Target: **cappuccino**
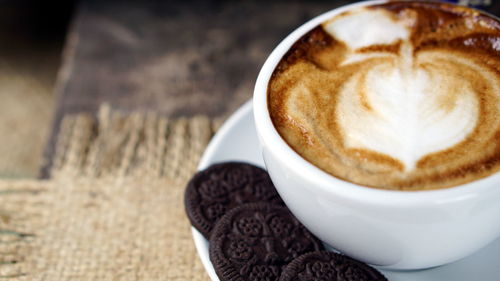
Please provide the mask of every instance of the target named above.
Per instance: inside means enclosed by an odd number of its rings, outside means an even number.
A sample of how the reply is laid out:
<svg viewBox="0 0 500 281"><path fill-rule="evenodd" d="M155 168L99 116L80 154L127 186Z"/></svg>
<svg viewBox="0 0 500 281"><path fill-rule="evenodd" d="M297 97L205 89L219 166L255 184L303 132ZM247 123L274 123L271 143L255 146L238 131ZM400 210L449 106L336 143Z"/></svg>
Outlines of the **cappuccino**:
<svg viewBox="0 0 500 281"><path fill-rule="evenodd" d="M327 20L306 34L292 46L276 67L268 85L268 108L274 125L281 136L297 153L316 166L335 177L358 184L376 188L398 190L420 190L452 187L486 177L500 171L500 21L472 9L442 3L424 2L390 2L385 4L352 9Z"/></svg>

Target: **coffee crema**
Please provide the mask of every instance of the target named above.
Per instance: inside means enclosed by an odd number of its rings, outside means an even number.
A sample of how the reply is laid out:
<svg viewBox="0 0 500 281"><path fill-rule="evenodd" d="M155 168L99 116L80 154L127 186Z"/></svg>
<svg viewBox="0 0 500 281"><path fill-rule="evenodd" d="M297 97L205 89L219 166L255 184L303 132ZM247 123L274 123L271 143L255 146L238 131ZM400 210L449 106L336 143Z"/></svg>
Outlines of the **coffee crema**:
<svg viewBox="0 0 500 281"><path fill-rule="evenodd" d="M445 188L463 184L500 172L500 21L472 9L441 3L400 1L352 9L335 16L301 37L283 57L274 71L268 86L268 108L274 125L286 142L301 156L316 166L338 178L369 187L398 190L417 190Z"/></svg>

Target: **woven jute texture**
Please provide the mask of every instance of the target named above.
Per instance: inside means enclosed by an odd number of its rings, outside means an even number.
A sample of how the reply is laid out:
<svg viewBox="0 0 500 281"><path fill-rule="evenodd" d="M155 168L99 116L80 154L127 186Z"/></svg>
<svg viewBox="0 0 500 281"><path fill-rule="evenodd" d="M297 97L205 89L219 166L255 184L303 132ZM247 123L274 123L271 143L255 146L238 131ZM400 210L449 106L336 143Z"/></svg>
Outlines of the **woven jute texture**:
<svg viewBox="0 0 500 281"><path fill-rule="evenodd" d="M184 213L183 196L185 185L194 172L201 155L219 123L203 117L171 120L159 117L153 114L130 114L125 116L104 107L96 119L82 114L68 117L64 121L60 135L51 179L47 181L0 181L0 280L44 280L48 281L71 280L209 280L196 253L190 231L190 225Z"/></svg>

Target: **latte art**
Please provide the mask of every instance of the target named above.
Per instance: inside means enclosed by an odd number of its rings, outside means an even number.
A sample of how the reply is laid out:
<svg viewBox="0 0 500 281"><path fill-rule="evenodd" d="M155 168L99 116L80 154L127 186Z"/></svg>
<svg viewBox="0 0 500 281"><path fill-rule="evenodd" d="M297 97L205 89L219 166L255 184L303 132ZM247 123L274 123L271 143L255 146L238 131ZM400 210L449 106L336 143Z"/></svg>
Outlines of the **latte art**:
<svg viewBox="0 0 500 281"><path fill-rule="evenodd" d="M293 46L277 67L269 84L268 95L269 108L274 125L291 147L307 160L334 176L359 184L380 188L409 190L444 188L469 182L499 172L500 165L500 24L495 20L472 10L439 3L392 2L387 4L356 9L341 14L324 23L307 34Z"/></svg>
<svg viewBox="0 0 500 281"><path fill-rule="evenodd" d="M479 96L474 90L469 78L478 79L474 77L464 77L464 74L474 75L477 71L482 71L481 67L463 60L460 56L449 55L444 51L436 51L420 52L413 60L412 53L403 51L398 56L386 57L377 63L362 69L344 82L344 87L338 91L338 102L335 114L345 147L371 150L388 155L400 161L407 172L415 169L418 161L426 155L449 148L465 140L472 132L477 125L480 109Z"/></svg>

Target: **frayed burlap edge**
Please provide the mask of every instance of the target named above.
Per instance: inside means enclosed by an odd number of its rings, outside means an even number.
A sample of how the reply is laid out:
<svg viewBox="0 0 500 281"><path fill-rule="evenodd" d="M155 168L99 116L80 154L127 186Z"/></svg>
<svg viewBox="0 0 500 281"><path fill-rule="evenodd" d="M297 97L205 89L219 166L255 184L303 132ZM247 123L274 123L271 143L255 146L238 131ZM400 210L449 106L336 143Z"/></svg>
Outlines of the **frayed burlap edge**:
<svg viewBox="0 0 500 281"><path fill-rule="evenodd" d="M0 280L16 280L27 275L27 269L25 268L25 262L31 251L36 235L37 230L42 228L41 218L46 215L47 207L47 201L43 199L44 193L50 189L51 184L46 181L25 180L21 181L7 180L2 180L0 183Z"/></svg>
<svg viewBox="0 0 500 281"><path fill-rule="evenodd" d="M81 114L67 117L62 121L61 132L59 136L51 174L53 178L70 177L98 178L109 177L139 177L164 178L179 181L184 181L190 177L196 169L200 157L213 133L220 127L221 121L212 119L202 116L172 119L161 117L153 113L133 113L128 115L118 112L112 112L108 106L102 106L98 114L97 120L89 115Z"/></svg>
<svg viewBox="0 0 500 281"><path fill-rule="evenodd" d="M195 171L200 157L213 134L221 123L201 116L189 118L169 119L150 113L122 114L104 106L96 117L84 114L69 116L63 120L52 170L52 179L48 181L0 182L0 279L19 280L209 280L196 253L190 231L190 225L184 213L183 197L185 185Z"/></svg>

